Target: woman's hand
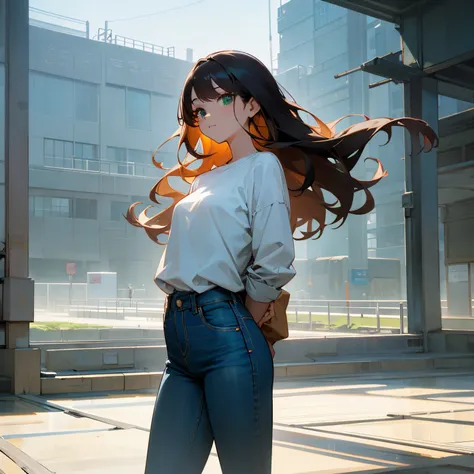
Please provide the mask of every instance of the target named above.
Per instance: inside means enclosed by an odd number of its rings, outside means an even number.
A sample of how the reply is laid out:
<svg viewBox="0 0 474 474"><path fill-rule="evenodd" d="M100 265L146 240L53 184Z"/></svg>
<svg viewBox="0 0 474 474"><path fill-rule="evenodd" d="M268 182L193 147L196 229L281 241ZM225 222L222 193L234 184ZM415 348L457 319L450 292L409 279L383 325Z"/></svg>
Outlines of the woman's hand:
<svg viewBox="0 0 474 474"><path fill-rule="evenodd" d="M257 323L260 328L267 322L271 320L275 315L274 304L272 301L269 305L267 310Z"/></svg>
<svg viewBox="0 0 474 474"><path fill-rule="evenodd" d="M251 298L247 294L246 301L246 306L249 311L253 317L255 321L260 328L267 322L271 320L275 314L274 306L274 302L268 303L257 302ZM268 345L273 359L276 353L275 352L272 344L267 340Z"/></svg>

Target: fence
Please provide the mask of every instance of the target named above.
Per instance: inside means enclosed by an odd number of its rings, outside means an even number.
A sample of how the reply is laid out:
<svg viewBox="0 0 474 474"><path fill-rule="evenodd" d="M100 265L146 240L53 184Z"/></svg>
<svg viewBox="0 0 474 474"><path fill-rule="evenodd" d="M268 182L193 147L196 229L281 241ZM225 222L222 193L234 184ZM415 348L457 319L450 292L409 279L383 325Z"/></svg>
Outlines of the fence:
<svg viewBox="0 0 474 474"><path fill-rule="evenodd" d="M29 21L29 25L70 35L76 36L89 39L90 37L90 26L88 21L81 20L33 7L29 7L29 12L30 16Z"/></svg>
<svg viewBox="0 0 474 474"><path fill-rule="evenodd" d="M407 326L407 310L406 301L393 301L389 300L371 301L307 300L291 300L288 309L288 319L293 328L327 330L350 331L370 331L374 332L393 331L404 333ZM119 319L133 318L157 319L162 317L164 304L164 300L156 299L118 298L116 299L104 299L91 301L81 300L73 300L71 306L63 305L62 310L69 313L72 318L115 318Z"/></svg>
<svg viewBox="0 0 474 474"><path fill-rule="evenodd" d="M391 332L405 333L407 329L408 317L407 304L406 300L331 300L291 299L287 311L289 322L292 328L327 331ZM132 318L157 319L162 318L164 303L164 299L148 299L141 297L142 293L136 289L132 298L128 298L128 289L119 289L119 298L91 300L87 299L86 284L74 283L70 286L68 283L48 284L36 283L35 300L36 307L69 314L70 318L98 318L119 319ZM447 300L442 300L441 304L443 316L447 316ZM68 298L71 290L71 299Z"/></svg>
<svg viewBox="0 0 474 474"><path fill-rule="evenodd" d="M159 169L152 165L133 162L116 162L94 159L87 159L72 157L61 157L45 156L44 166L48 168L55 168L96 173L102 173L114 175L123 175L159 178L162 173ZM150 154L150 162L151 160L151 152Z"/></svg>

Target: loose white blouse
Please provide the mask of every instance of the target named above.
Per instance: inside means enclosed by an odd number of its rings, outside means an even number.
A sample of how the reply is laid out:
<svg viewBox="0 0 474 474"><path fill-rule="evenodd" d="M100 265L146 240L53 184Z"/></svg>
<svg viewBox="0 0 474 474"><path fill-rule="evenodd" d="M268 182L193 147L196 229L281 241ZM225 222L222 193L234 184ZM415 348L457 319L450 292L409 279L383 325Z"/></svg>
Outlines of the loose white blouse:
<svg viewBox="0 0 474 474"><path fill-rule="evenodd" d="M277 157L271 152L258 152L225 165L215 168L195 179L188 195L179 202L174 209L168 243L162 256L155 278L156 284L166 293L171 294L174 290L193 291L201 293L218 286L234 292L245 290L252 299L262 302L276 301L281 292L281 288L295 276L295 270L292 264L295 258L294 245L290 224L290 205L287 185L282 167Z"/></svg>

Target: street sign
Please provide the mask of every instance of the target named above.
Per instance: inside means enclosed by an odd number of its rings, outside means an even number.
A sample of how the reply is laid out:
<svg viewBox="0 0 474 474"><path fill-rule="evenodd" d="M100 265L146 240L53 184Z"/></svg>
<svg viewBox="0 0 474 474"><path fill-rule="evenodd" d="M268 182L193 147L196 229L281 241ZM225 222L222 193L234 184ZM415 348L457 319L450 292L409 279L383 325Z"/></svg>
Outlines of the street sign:
<svg viewBox="0 0 474 474"><path fill-rule="evenodd" d="M66 266L66 271L67 275L72 276L76 274L76 264L74 263L67 263Z"/></svg>
<svg viewBox="0 0 474 474"><path fill-rule="evenodd" d="M368 270L366 269L352 269L351 272L351 283L354 285L368 285L369 283Z"/></svg>

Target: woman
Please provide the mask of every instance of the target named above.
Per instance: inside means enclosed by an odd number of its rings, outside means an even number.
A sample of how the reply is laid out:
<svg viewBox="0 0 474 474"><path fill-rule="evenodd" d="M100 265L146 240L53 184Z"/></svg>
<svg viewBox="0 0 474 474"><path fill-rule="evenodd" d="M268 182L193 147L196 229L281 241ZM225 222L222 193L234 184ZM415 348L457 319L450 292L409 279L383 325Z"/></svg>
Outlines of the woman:
<svg viewBox="0 0 474 474"><path fill-rule="evenodd" d="M222 50L198 61L188 75L181 94L178 116L180 127L172 137L179 137L178 162L152 189L150 199L158 204L157 196L173 198L173 204L153 217L146 216L147 209L136 217L133 204L126 215L129 223L143 228L156 243L162 235L169 236L156 276L156 283L168 295L164 318L164 330L169 357L157 398L151 428L145 474L198 474L203 471L214 440L223 474L267 474L271 473L272 423L273 348L266 341L259 327L273 316L272 304L295 273L292 263L294 259L293 233L297 227L306 226L301 239L320 236L326 224L326 210L335 215L334 223L343 224L349 213L362 214L370 212L375 205L368 189L386 175L380 163L372 181L358 181L350 173L371 137L381 129L390 135L392 125L404 126L413 133L422 133L428 143L435 144L436 136L424 121L409 118L368 120L335 134L335 124L326 124L285 97L271 74L261 62L246 53ZM168 181L170 177L180 177L192 186L186 196L172 188ZM365 192L366 202L360 209L350 209L356 191ZM313 117L317 125L307 124L300 116L301 110ZM334 195L333 203L325 202L322 189ZM186 161L180 162L179 151L183 144L187 152Z"/></svg>

